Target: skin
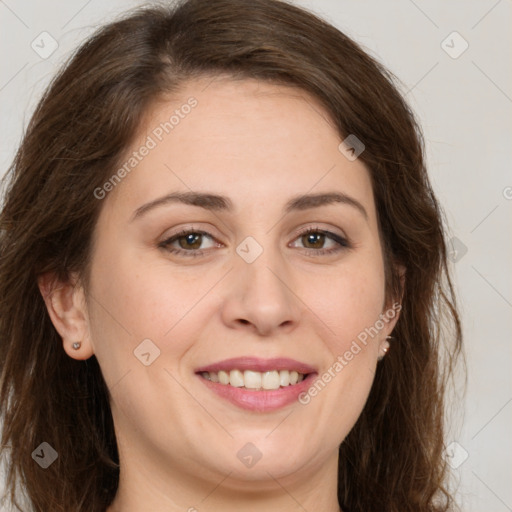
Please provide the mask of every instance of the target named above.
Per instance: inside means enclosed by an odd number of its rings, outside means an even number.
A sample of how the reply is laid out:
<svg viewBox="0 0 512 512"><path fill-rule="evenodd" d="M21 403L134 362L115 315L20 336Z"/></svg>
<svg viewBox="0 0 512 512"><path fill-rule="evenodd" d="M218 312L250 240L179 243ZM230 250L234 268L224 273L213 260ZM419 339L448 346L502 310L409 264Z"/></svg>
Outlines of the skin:
<svg viewBox="0 0 512 512"><path fill-rule="evenodd" d="M372 386L378 356L383 354L398 314L371 340L306 406L297 402L276 411L262 413L241 409L211 392L193 371L200 366L238 356L289 357L315 366L322 375L365 329L373 325L391 305L384 303L384 266L373 194L368 170L360 160L350 161L339 151L340 138L322 107L304 91L250 80L236 81L227 78L189 82L176 97L155 104L128 154L141 147L153 130L193 95L199 104L105 197L95 232L90 287L86 292L77 280L56 285L51 275L40 278L40 286L54 324L63 339L64 351L77 360L96 355L110 392L121 467L119 491L108 512L222 510L339 511L336 495L338 447L359 417ZM211 211L196 206L174 203L155 208L132 221L135 209L172 191L192 191L227 195L233 203L233 212ZM283 208L290 198L303 193L343 192L363 204L368 218L350 204L334 203L284 215ZM185 227L207 231L213 238L203 237L191 249L205 252L196 258L171 253L157 245ZM324 229L349 239L351 247L345 249L329 238L315 242L300 234L299 229L310 227ZM147 367L132 353L143 339L151 339L161 354ZM251 264L237 254L236 247L250 235L264 250ZM236 454L249 441L263 456L249 469ZM341 248L332 254L318 255L315 250ZM185 251L186 240L171 244ZM70 348L74 341L82 341L80 350Z"/></svg>

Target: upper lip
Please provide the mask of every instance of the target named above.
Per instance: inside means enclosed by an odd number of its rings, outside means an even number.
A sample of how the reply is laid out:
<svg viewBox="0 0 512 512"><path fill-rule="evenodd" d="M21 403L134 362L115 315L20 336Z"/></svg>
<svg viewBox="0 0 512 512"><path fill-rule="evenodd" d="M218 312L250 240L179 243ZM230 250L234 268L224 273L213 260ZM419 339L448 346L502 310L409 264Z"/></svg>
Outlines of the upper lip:
<svg viewBox="0 0 512 512"><path fill-rule="evenodd" d="M237 357L216 362L196 369L195 373L206 372L211 372L228 371L236 369L239 370L251 370L261 372L265 372L275 370L283 370L296 371L303 374L316 373L315 368L302 362L288 358L277 358L265 359L254 357Z"/></svg>

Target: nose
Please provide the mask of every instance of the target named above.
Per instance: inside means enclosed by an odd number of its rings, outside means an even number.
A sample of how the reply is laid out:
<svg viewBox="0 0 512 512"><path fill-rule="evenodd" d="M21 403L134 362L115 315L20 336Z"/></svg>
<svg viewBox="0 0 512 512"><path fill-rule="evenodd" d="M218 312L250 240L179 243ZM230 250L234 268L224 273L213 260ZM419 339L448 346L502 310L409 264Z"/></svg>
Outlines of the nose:
<svg viewBox="0 0 512 512"><path fill-rule="evenodd" d="M235 267L229 274L228 292L224 301L222 311L222 318L225 324L234 329L251 331L261 336L274 337L284 333L289 333L297 327L301 313L301 302L298 296L297 284L294 280L292 272L276 251L265 249L261 255L254 261L249 263L236 254Z"/></svg>

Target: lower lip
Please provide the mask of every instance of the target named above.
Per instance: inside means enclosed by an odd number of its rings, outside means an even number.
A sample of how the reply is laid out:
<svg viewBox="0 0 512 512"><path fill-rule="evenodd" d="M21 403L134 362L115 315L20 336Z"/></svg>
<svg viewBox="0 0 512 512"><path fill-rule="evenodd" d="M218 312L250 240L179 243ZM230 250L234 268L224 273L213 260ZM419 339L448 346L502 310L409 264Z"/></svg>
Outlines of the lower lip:
<svg viewBox="0 0 512 512"><path fill-rule="evenodd" d="M312 373L299 383L274 390L250 390L212 382L199 375L198 378L212 391L221 397L229 401L240 408L252 411L263 412L273 411L284 407L294 402L298 401L298 396L309 388L317 373Z"/></svg>

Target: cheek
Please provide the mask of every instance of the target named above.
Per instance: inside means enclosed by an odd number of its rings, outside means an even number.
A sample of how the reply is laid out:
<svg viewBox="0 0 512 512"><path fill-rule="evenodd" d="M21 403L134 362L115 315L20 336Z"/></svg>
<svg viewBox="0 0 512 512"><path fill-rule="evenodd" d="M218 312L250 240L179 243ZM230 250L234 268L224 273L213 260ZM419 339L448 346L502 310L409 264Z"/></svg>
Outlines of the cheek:
<svg viewBox="0 0 512 512"><path fill-rule="evenodd" d="M318 296L317 303L311 309L320 312L321 321L330 327L323 330L322 340L325 347L330 353L316 380L302 397L301 402L313 417L317 418L318 423L323 425L325 438L341 443L356 422L363 409L373 384L375 368L375 359L378 347L379 332L374 330L381 314L384 297L384 280L377 264L373 271L367 268L365 272L354 271L329 280L328 287L329 292Z"/></svg>
<svg viewBox="0 0 512 512"><path fill-rule="evenodd" d="M384 275L382 263L379 259L371 257L372 262L364 263L363 258L355 265L349 265L344 269L316 281L316 292L308 297L308 304L328 328L325 340L329 345L331 353L337 356L350 349L353 340L364 340L366 334L374 327L382 311L385 290ZM365 347L364 343L360 346Z"/></svg>
<svg viewBox="0 0 512 512"><path fill-rule="evenodd" d="M134 350L147 338L159 344L160 331L156 324L159 304L163 298L158 296L158 291L148 279L148 275L124 253L116 253L103 242L102 249L94 255L90 284L90 303L89 314L91 339L94 351L102 369L105 380L109 386L118 381L127 371L141 364L135 357Z"/></svg>
<svg viewBox="0 0 512 512"><path fill-rule="evenodd" d="M199 338L199 332L204 326L203 318L208 307L208 315L213 313L207 296L219 278L219 272L212 270L208 273L179 268L163 258L157 262L144 260L134 250L116 251L113 244L104 243L102 252L95 255L91 284L92 294L91 327L94 348L98 358L102 360L107 381L110 373L114 380L124 369L141 364L134 358L134 352L144 340L150 339L160 351L161 360L172 367L190 347L193 340Z"/></svg>

